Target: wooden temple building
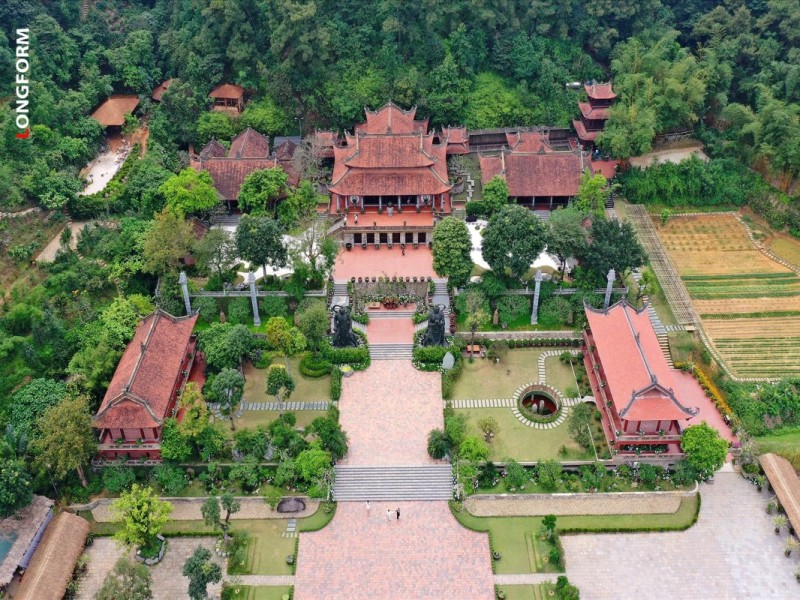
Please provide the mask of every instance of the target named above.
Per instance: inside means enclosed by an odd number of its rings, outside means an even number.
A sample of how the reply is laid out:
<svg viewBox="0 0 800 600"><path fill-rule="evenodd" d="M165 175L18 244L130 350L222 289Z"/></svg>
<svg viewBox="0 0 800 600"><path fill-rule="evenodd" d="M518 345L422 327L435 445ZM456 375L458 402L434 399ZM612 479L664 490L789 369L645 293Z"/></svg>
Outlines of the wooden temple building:
<svg viewBox="0 0 800 600"><path fill-rule="evenodd" d="M591 170L591 163L579 149L556 150L550 143L547 133L538 131L520 131L505 133L507 145L499 150L499 154L479 154L482 181L484 185L496 176L502 177L508 184L510 200L538 211L551 211L560 206L566 206L573 197L577 195L582 174L586 170Z"/></svg>
<svg viewBox="0 0 800 600"><path fill-rule="evenodd" d="M685 427L698 423L702 416L700 406L708 406L710 402L697 382L690 374L670 367L661 349L646 309L637 309L623 300L604 310L585 307L588 325L583 333L584 343L583 350L584 362L597 406L600 411L604 430L612 451L619 455L681 457L682 453L680 446L681 435Z"/></svg>
<svg viewBox="0 0 800 600"><path fill-rule="evenodd" d="M580 118L573 121L573 125L577 133L580 143L588 149L594 146L594 142L598 134L603 130L610 115L610 108L617 97L612 88L612 83L591 83L584 86L588 98L588 102L579 102Z"/></svg>
<svg viewBox="0 0 800 600"><path fill-rule="evenodd" d="M198 314L176 318L160 309L143 319L123 354L117 367L93 424L99 432L99 457L106 459L159 459L162 426L166 418L178 415L177 406L178 396L188 381L196 381L201 387L204 381L204 361L196 352L196 337L193 333Z"/></svg>
<svg viewBox="0 0 800 600"><path fill-rule="evenodd" d="M229 150L216 140L209 141L198 154L190 154L190 166L198 171L205 170L209 172L220 197L226 204L230 212L237 204L240 189L246 177L251 173L257 170L272 168L280 168L287 173L289 186L296 186L300 180L293 163L293 156L297 146L293 139L285 138L271 152L269 141L267 137L250 128L246 128L231 141Z"/></svg>
<svg viewBox="0 0 800 600"><path fill-rule="evenodd" d="M128 114L132 114L139 104L139 97L135 95L117 95L111 96L100 104L90 116L97 121L105 128L111 132L119 132L125 124L125 119Z"/></svg>
<svg viewBox="0 0 800 600"><path fill-rule="evenodd" d="M230 113L237 115L243 111L244 107L244 103L245 91L243 87L235 84L222 84L213 89L208 95L213 101L212 109Z"/></svg>

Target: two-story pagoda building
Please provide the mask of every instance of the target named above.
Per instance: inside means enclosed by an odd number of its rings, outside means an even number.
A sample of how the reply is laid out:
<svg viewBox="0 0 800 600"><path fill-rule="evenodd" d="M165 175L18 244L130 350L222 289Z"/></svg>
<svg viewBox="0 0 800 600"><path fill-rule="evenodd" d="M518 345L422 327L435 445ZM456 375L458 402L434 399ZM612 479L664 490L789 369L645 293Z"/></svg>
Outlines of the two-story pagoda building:
<svg viewBox="0 0 800 600"><path fill-rule="evenodd" d="M587 148L593 147L597 135L603 130L610 115L610 108L617 97L612 88L612 83L591 83L584 86L588 98L588 102L579 102L580 119L573 120L573 125L577 133L580 143Z"/></svg>

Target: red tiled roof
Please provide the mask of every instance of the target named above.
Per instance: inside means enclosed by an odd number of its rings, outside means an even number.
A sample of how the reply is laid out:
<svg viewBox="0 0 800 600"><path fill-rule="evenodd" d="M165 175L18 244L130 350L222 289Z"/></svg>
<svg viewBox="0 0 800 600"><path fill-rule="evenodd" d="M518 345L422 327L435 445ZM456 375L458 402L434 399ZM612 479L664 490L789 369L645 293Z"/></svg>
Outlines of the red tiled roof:
<svg viewBox="0 0 800 600"><path fill-rule="evenodd" d="M597 120L607 120L610 116L610 107L592 107L590 103L586 102L578 102L579 108L583 116L588 119Z"/></svg>
<svg viewBox="0 0 800 600"><path fill-rule="evenodd" d="M244 96L244 88L235 84L222 84L209 93L209 97L220 99L238 99Z"/></svg>
<svg viewBox="0 0 800 600"><path fill-rule="evenodd" d="M618 96L613 92L612 85L609 81L608 83L602 83L586 84L584 87L587 94L590 98L607 100L616 98Z"/></svg>
<svg viewBox="0 0 800 600"><path fill-rule="evenodd" d="M248 127L231 140L231 146L227 156L230 158L264 158L270 155L269 141L267 137Z"/></svg>
<svg viewBox="0 0 800 600"><path fill-rule="evenodd" d="M102 126L120 126L124 125L126 115L132 113L139 104L139 100L138 96L132 95L112 95L107 99L92 113L91 117L98 121Z"/></svg>
<svg viewBox="0 0 800 600"><path fill-rule="evenodd" d="M171 78L160 84L154 88L152 92L151 97L154 101L160 101L165 91L172 85L173 79Z"/></svg>
<svg viewBox="0 0 800 600"><path fill-rule="evenodd" d="M585 126L581 120L573 120L573 125L576 131L578 136L581 141L594 141L596 138L599 131L593 131L587 130Z"/></svg>
<svg viewBox="0 0 800 600"><path fill-rule="evenodd" d="M416 107L405 110L390 102L375 111L365 110L367 122L356 126L356 132L375 134L395 133L396 134L421 132L427 132L428 120L415 120Z"/></svg>
<svg viewBox="0 0 800 600"><path fill-rule="evenodd" d="M142 321L122 356L94 421L95 428L138 428L159 426L167 415L174 385L178 377L191 340L191 335L198 316L174 317L158 309Z"/></svg>
<svg viewBox="0 0 800 600"><path fill-rule="evenodd" d="M621 161L617 160L610 160L608 161L591 161L592 171L595 173L600 173L608 180L609 180L616 176L618 167Z"/></svg>
<svg viewBox="0 0 800 600"><path fill-rule="evenodd" d="M274 148L273 155L280 161L287 160L291 160L294 155L298 145L291 140L286 140Z"/></svg>
<svg viewBox="0 0 800 600"><path fill-rule="evenodd" d="M575 196L578 190L582 173L582 167L586 168L590 165L588 160L583 163L579 154L571 151L534 153L518 152L513 150L504 152L499 156L479 156L482 177L482 181L486 183L498 174L506 179L509 189L509 195L513 197L538 196Z"/></svg>
<svg viewBox="0 0 800 600"><path fill-rule="evenodd" d="M433 151L433 133L423 136L422 134L416 135L347 136L347 154L342 160L348 168L415 168L432 166L435 162L432 155Z"/></svg>
<svg viewBox="0 0 800 600"><path fill-rule="evenodd" d="M227 155L227 149L221 143L214 139L213 139L207 143L199 153L199 157L203 159L223 157Z"/></svg>
<svg viewBox="0 0 800 600"><path fill-rule="evenodd" d="M553 150L549 143L547 135L537 131L526 131L524 132L510 132L506 133L506 137L509 148L516 152L536 152L540 153L553 152Z"/></svg>
<svg viewBox="0 0 800 600"><path fill-rule="evenodd" d="M663 354L646 310L636 310L623 300L604 311L586 307L586 313L594 344L601 363L608 389L620 417L630 421L675 420L688 420L698 411L691 403L697 399L680 397L685 388L682 381L678 384L673 376L675 371L669 367Z"/></svg>
<svg viewBox="0 0 800 600"><path fill-rule="evenodd" d="M387 196L409 194L439 194L449 191L452 187L447 183L443 183L434 173L431 169L425 168L421 169L404 169L398 172L388 172L377 169L373 170L348 170L337 183L329 187L330 192L342 195L377 196L382 195Z"/></svg>
<svg viewBox="0 0 800 600"><path fill-rule="evenodd" d="M442 127L442 137L447 139L447 142L451 144L467 143L468 145L469 140L467 128L462 126L459 127Z"/></svg>
<svg viewBox="0 0 800 600"><path fill-rule="evenodd" d="M273 158L245 158L239 159L224 157L198 161L199 163L191 163L194 169L208 171L214 181L214 185L224 201L234 201L238 199L239 191L246 177L251 173L257 170L279 167L284 167Z"/></svg>

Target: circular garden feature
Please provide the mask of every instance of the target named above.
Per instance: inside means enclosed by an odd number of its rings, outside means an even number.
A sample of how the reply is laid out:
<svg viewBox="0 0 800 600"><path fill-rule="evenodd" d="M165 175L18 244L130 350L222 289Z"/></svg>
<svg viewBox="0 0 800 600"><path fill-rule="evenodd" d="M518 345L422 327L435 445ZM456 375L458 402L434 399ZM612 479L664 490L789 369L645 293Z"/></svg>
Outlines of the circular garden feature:
<svg viewBox="0 0 800 600"><path fill-rule="evenodd" d="M559 392L550 386L543 384L530 384L521 390L518 397L518 405L520 413L528 419L538 422L551 422L557 419L561 413L562 408Z"/></svg>

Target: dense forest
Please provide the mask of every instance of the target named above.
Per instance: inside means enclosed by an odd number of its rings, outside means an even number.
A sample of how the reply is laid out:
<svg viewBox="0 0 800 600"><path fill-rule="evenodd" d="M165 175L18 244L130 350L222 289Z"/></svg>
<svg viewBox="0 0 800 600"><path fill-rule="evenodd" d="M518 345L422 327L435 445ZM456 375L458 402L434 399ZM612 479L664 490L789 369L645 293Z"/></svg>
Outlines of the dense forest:
<svg viewBox="0 0 800 600"><path fill-rule="evenodd" d="M693 0L499 1L468 2L332 1L287 2L275 0L101 0L89 3L88 14L82 19L80 2L21 0L0 4L0 97L6 106L0 113L0 207L39 202L47 208L63 208L81 187L76 172L93 156L102 140L100 127L87 115L112 92L140 94L158 150L146 167L159 183L179 166L177 151L215 136L224 139L246 124L272 135L324 128L347 128L360 119L364 106L375 107L391 99L403 106L413 105L435 125L459 123L475 128L517 125L570 125L580 92L565 88L565 82L613 79L620 96L600 145L621 158L648 151L656 134L694 128L716 155L732 157L773 176L785 190L800 170L800 108L800 4L795 0ZM31 141L19 144L10 111L13 107L15 29L31 29ZM238 122L207 114L207 92L220 82L235 82L253 91L255 100ZM159 106L148 101L151 88L170 76L180 80Z"/></svg>

